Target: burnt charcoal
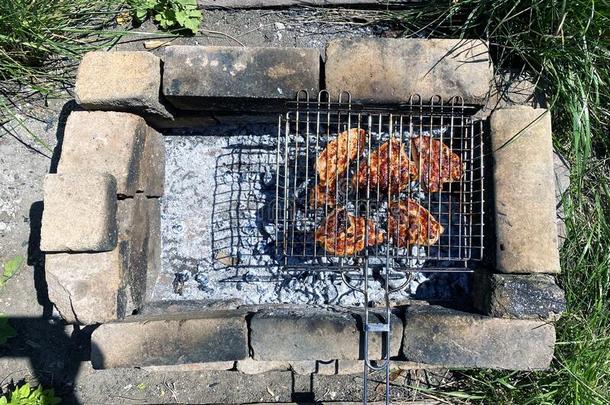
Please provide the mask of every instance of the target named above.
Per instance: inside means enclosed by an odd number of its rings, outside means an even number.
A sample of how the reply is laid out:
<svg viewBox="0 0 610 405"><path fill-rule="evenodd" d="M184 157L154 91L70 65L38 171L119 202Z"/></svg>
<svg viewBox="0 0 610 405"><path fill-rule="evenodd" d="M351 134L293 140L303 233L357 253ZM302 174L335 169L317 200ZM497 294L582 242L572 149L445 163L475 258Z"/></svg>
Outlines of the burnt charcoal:
<svg viewBox="0 0 610 405"><path fill-rule="evenodd" d="M184 287L185 283L190 279L190 273L186 272L178 272L180 273L175 273L175 276L172 285L174 293L179 295L183 295Z"/></svg>

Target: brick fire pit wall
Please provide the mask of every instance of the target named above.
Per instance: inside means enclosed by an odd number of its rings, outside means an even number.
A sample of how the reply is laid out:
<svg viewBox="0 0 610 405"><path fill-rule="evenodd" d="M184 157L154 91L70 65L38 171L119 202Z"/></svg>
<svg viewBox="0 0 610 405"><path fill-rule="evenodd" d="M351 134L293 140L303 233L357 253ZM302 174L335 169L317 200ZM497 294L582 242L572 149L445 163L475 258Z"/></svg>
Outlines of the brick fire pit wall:
<svg viewBox="0 0 610 405"><path fill-rule="evenodd" d="M309 372L323 372L320 364L334 364L332 372L360 372L362 353L361 313L354 309L329 307L315 309L292 305L243 307L233 310L207 309L196 303L147 302L147 289L160 267L160 199L163 195L164 153L163 136L153 128L179 126L187 111L221 109L224 114L244 109L244 103L272 109L293 98L298 90L351 90L355 100L372 103L403 102L414 92L426 97L442 94L462 96L468 104L482 104L497 99L492 90L493 72L484 41L399 39L336 40L327 45L325 65L316 49L299 49L169 46L161 59L146 52L91 53L84 58L77 75L76 98L86 111L74 111L68 118L57 173L46 176L41 244L46 253L46 274L50 298L67 323L101 324L92 334L92 364L97 368L209 363L209 367L232 368L248 373L287 368ZM529 370L546 368L552 360L555 336L553 323L564 309L564 296L551 275L560 272L557 244L550 117L546 110L522 106L509 106L491 112L490 135L494 161L487 174L493 175L495 231L495 266L475 273L473 302L477 312L464 312L420 302L393 308L391 354L396 361L411 361L410 367L485 367ZM380 335L371 341L371 357L380 356ZM365 67L367 74L357 74Z"/></svg>

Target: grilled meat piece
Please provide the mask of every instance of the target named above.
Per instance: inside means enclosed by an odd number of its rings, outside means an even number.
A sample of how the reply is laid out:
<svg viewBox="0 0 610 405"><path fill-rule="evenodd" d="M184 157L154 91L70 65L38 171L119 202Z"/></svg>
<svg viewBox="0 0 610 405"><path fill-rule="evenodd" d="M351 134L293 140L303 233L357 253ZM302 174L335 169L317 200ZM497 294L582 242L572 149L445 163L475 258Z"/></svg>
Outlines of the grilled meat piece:
<svg viewBox="0 0 610 405"><path fill-rule="evenodd" d="M341 177L347 170L350 162L354 161L360 157L364 153L366 138L366 132L362 129L353 128L339 134L337 138L327 144L326 148L321 152L316 161L316 169L318 173L319 184L334 184L336 179Z"/></svg>
<svg viewBox="0 0 610 405"><path fill-rule="evenodd" d="M389 233L397 247L406 247L414 245L420 245L429 246L436 243L444 231L444 227L423 207L414 200L408 199L403 201L392 202L389 209L388 228Z"/></svg>
<svg viewBox="0 0 610 405"><path fill-rule="evenodd" d="M420 181L428 192L439 192L444 183L459 181L462 177L463 171L462 163L460 157L455 153L450 150L450 148L439 140L433 139L429 136L422 135L412 139L415 163L419 172Z"/></svg>
<svg viewBox="0 0 610 405"><path fill-rule="evenodd" d="M311 190L310 195L310 206L315 209L316 208L322 208L326 206L330 208L336 206L335 191L335 185L329 185L327 190L327 186L319 183Z"/></svg>
<svg viewBox="0 0 610 405"><path fill-rule="evenodd" d="M366 219L349 214L344 208L337 208L326 217L315 233L315 240L328 252L334 255L341 256L352 255L363 250L365 246L366 233L368 233L368 245L371 246L384 242L384 234L377 231L375 223L370 219L365 227Z"/></svg>
<svg viewBox="0 0 610 405"><path fill-rule="evenodd" d="M395 138L391 138L390 140L384 143L370 155L370 168L368 162L361 163L357 174L353 180L354 187L362 189L367 187L367 183L371 191L376 191L379 186L379 192L386 193L390 189L390 194L397 194L407 188L411 179L417 179L417 169L415 163L410 160L405 150L404 144Z"/></svg>

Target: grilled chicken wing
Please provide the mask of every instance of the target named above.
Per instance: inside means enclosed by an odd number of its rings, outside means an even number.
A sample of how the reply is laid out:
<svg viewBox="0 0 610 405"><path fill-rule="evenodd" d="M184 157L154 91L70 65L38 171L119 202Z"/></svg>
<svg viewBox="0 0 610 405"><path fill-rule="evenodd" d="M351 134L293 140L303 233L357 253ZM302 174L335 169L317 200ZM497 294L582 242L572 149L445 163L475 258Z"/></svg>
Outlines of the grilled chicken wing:
<svg viewBox="0 0 610 405"><path fill-rule="evenodd" d="M316 169L318 173L319 184L334 184L336 178L342 176L347 170L350 162L354 161L362 155L365 149L366 133L363 129L352 128L339 134L337 138L327 144L326 148L322 151L316 161Z"/></svg>
<svg viewBox="0 0 610 405"><path fill-rule="evenodd" d="M390 194L397 194L407 188L411 178L417 179L417 169L415 163L410 160L405 150L404 144L396 139L392 138L384 143L370 155L370 166L367 162L361 163L357 174L353 180L354 187L362 189L368 186L372 191L376 191L379 186L379 192L387 193L389 188Z"/></svg>
<svg viewBox="0 0 610 405"><path fill-rule="evenodd" d="M409 199L391 203L389 208L388 229L395 245L399 247L406 247L414 245L423 245L428 246L436 243L444 231L443 227L425 208L418 204L415 200Z"/></svg>
<svg viewBox="0 0 610 405"><path fill-rule="evenodd" d="M424 135L412 139L415 162L419 172L421 182L427 191L432 192L439 192L444 183L459 181L462 176L463 170L461 159L458 155L450 150L450 148L439 140L433 139L429 136L422 136Z"/></svg>
<svg viewBox="0 0 610 405"><path fill-rule="evenodd" d="M361 251L365 248L366 236L368 232L368 245L371 246L384 242L384 234L377 231L374 221L369 220L365 227L365 218L355 216L350 214L343 208L337 208L326 217L315 233L315 240L328 252L334 255L342 256L351 255Z"/></svg>

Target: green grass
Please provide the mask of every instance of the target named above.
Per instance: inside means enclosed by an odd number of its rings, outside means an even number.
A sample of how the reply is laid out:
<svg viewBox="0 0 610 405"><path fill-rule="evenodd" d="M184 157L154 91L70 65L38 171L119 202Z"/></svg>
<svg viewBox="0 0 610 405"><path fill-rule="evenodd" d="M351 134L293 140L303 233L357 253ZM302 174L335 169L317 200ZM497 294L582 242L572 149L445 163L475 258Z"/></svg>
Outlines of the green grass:
<svg viewBox="0 0 610 405"><path fill-rule="evenodd" d="M14 90L23 90L23 86L30 90L38 91L47 94L52 92L72 75L74 65L69 63L75 61L81 54L108 44L109 37L99 35L99 30L111 24L121 4L118 0L0 0L0 81L3 92Z"/></svg>
<svg viewBox="0 0 610 405"><path fill-rule="evenodd" d="M553 119L555 145L571 162L571 186L564 198L567 233L567 239L561 251L562 273L557 280L565 290L568 306L567 311L556 325L558 341L551 370L538 372L460 371L460 391L465 397L478 398L484 403L550 403L583 404L610 403L610 162L608 156L610 149L609 123L610 119L610 1L511 0L461 0L457 1L433 1L407 11L379 11L360 15L366 23L384 21L399 25L405 36L443 36L457 38L482 38L490 41L496 69L520 69L534 76L540 89L547 95ZM454 398L453 393L447 393L447 399Z"/></svg>
<svg viewBox="0 0 610 405"><path fill-rule="evenodd" d="M52 152L51 148L26 126L20 115L23 106L34 100L49 97L56 97L72 86L77 64L83 53L112 45L122 34L117 31L101 31L113 24L115 17L122 7L121 0L0 0L0 126L12 120L13 127L18 127L31 137L33 141L48 152Z"/></svg>

